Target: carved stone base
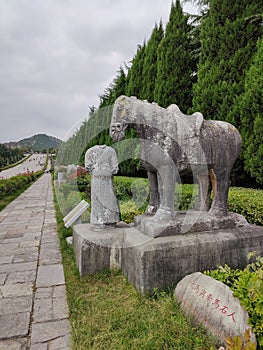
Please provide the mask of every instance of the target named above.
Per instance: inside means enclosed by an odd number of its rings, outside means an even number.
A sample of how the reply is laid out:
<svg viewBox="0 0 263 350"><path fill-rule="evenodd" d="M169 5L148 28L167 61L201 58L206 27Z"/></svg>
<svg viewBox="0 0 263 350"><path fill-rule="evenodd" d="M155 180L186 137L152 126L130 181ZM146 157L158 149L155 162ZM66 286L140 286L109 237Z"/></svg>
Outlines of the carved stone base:
<svg viewBox="0 0 263 350"><path fill-rule="evenodd" d="M154 238L157 237L164 237L176 235L181 234L198 232L211 231L222 229L243 227L249 225L245 218L239 214L229 212L227 216L219 218L211 215L207 212L201 211L187 210L189 211L178 211L175 215L175 219L168 221L164 221L156 220L154 216L140 215L135 218L135 225L140 232Z"/></svg>
<svg viewBox="0 0 263 350"><path fill-rule="evenodd" d="M92 274L107 268L121 268L124 274L135 286L141 293L152 292L154 288L162 289L173 286L185 276L192 273L209 269L213 269L220 265L228 264L233 268L244 268L247 264L247 254L252 251L256 251L258 255L263 255L263 227L249 225L237 228L227 228L202 232L179 234L164 237L152 238L139 231L136 227L108 228L99 230L88 224L74 225L73 243L78 267L81 275Z"/></svg>

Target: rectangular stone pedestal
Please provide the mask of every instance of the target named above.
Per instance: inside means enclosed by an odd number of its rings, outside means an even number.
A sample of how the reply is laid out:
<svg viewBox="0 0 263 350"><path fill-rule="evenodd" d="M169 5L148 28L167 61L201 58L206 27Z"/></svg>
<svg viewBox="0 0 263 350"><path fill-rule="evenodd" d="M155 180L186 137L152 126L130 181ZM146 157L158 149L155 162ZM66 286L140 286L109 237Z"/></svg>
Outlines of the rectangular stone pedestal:
<svg viewBox="0 0 263 350"><path fill-rule="evenodd" d="M244 268L247 264L247 254L252 251L256 251L258 255L263 255L263 228L258 226L250 225L238 228L185 234L176 236L152 238L141 233L135 228L115 228L106 229L95 232L91 224L83 224L74 226L73 242L78 266L81 275L90 274L105 268L120 267L124 274L135 286L141 293L152 292L154 288L163 289L175 285L185 276L194 272L215 268L219 265L227 264L234 268Z"/></svg>

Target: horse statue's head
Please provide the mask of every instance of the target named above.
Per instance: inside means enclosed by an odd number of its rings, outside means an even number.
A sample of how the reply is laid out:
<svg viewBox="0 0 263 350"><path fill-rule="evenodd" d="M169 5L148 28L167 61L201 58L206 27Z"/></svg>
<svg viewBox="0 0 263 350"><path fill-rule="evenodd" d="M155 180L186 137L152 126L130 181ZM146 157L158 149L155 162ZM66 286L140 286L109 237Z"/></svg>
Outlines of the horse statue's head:
<svg viewBox="0 0 263 350"><path fill-rule="evenodd" d="M132 113L131 112L133 101L137 100L136 97L119 96L116 100L113 107L113 111L111 121L110 130L110 134L111 138L115 141L119 141L125 138L125 131L128 126L132 124L131 117Z"/></svg>

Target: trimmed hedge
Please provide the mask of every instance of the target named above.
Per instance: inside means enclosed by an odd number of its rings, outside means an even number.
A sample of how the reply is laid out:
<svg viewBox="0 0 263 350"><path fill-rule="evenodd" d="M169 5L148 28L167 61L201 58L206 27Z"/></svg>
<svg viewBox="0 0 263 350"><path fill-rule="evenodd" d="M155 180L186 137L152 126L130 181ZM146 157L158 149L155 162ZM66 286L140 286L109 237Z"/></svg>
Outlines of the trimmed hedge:
<svg viewBox="0 0 263 350"><path fill-rule="evenodd" d="M231 187L229 193L229 200L228 204L229 210L241 214L246 218L249 223L258 225L263 226L263 190L247 189L249 188Z"/></svg>
<svg viewBox="0 0 263 350"><path fill-rule="evenodd" d="M114 184L116 195L119 201L121 201L122 215L123 218L127 217L129 221L133 221L132 214L126 211L130 210L136 215L143 213L148 202L148 184L147 179L129 177L115 176L114 179ZM228 203L229 211L235 212L243 215L249 223L263 226L263 190L252 189L236 187L231 187L229 191L229 201ZM175 198L175 208L181 210L188 210L189 208L193 208L198 197L198 185L183 184L176 185ZM90 200L90 175L86 175L78 178L78 187L80 192L85 192L85 197ZM70 184L68 190L70 192Z"/></svg>
<svg viewBox="0 0 263 350"><path fill-rule="evenodd" d="M4 198L5 196L10 194L16 191L17 190L22 188L34 181L40 176L43 174L43 170L33 173L27 173L14 176L8 179L1 179L0 182L0 198Z"/></svg>

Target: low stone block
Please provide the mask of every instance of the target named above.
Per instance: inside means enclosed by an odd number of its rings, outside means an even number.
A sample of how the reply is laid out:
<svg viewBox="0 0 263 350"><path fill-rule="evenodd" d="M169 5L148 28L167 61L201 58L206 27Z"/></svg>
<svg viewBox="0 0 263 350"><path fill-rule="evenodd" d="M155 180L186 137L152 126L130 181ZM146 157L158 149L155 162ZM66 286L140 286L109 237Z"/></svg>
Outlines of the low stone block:
<svg viewBox="0 0 263 350"><path fill-rule="evenodd" d="M93 225L90 224L74 225L73 243L77 265L79 269L80 275L84 275L93 274L104 269L115 268L120 268L121 255L121 243L123 239L123 230L110 227L98 229Z"/></svg>
<svg viewBox="0 0 263 350"><path fill-rule="evenodd" d="M53 321L52 312L52 299L35 299L34 307L33 320L35 322Z"/></svg>
<svg viewBox="0 0 263 350"><path fill-rule="evenodd" d="M1 273L0 276L0 285L3 285L5 282L7 275L6 273Z"/></svg>
<svg viewBox="0 0 263 350"><path fill-rule="evenodd" d="M186 211L178 211L175 216L174 220L163 222L159 220L155 220L154 217L147 215L140 215L135 218L135 225L138 229L142 233L154 238L157 237L164 237L177 235L181 234L202 232L209 231L216 231L220 229L238 228L239 227L248 226L249 224L243 216L239 214L229 212L227 216L218 218L218 217L213 216L207 212L201 211L190 210Z"/></svg>
<svg viewBox="0 0 263 350"><path fill-rule="evenodd" d="M176 298L181 304L182 308L186 314L194 318L196 322L203 324L212 334L222 341L228 336L232 337L237 336L243 336L247 330L250 330L251 338L252 342L256 342L255 337L248 323L248 314L240 304L239 300L233 296L233 293L230 288L221 282L217 281L214 279L199 272L197 272L183 278L177 285L174 293Z"/></svg>
<svg viewBox="0 0 263 350"><path fill-rule="evenodd" d="M5 283L8 284L26 283L30 283L31 281L32 285L35 280L36 276L36 271L34 270L28 270L30 271L25 271L13 272L9 273Z"/></svg>
<svg viewBox="0 0 263 350"><path fill-rule="evenodd" d="M0 349L3 350L27 350L27 339L25 338L19 338L21 339L11 340L0 340Z"/></svg>
<svg viewBox="0 0 263 350"><path fill-rule="evenodd" d="M30 296L23 296L25 297L7 298L0 299L0 315L13 314L31 312L32 306L32 297Z"/></svg>
<svg viewBox="0 0 263 350"><path fill-rule="evenodd" d="M244 268L247 264L247 254L252 251L256 251L258 255L263 255L263 228L258 226L250 225L237 228L203 232L182 234L172 236L152 238L140 232L136 227L124 228L108 228L96 231L93 225L88 224L74 225L73 242L77 264L81 275L92 274L106 268L120 267L124 274L135 286L141 293L151 292L156 288L163 289L175 285L186 275L196 272L214 268L218 265L228 264L233 268Z"/></svg>
<svg viewBox="0 0 263 350"><path fill-rule="evenodd" d="M2 295L3 298L9 298L16 297L29 296L33 294L32 283L30 284L23 283L25 284L16 283L18 284L13 284L0 286L0 296Z"/></svg>
<svg viewBox="0 0 263 350"><path fill-rule="evenodd" d="M33 261L35 262L17 263L13 263L0 265L0 273L7 273L12 272L23 271L36 270L37 266L37 261Z"/></svg>
<svg viewBox="0 0 263 350"><path fill-rule="evenodd" d="M34 323L32 325L32 331L31 344L42 343L62 337L69 335L69 322L66 318L65 320L61 320L48 322Z"/></svg>
<svg viewBox="0 0 263 350"><path fill-rule="evenodd" d="M135 236L133 231L125 230L129 233L125 235L122 256L121 266L124 273L127 277L136 287L142 293L152 292L154 288L163 289L175 285L185 276L192 273L216 268L217 265L222 265L227 264L234 268L244 268L247 264L247 254L252 251L256 251L258 255L263 255L263 228L251 225L237 229L230 229L188 234L150 239L144 243L140 243L146 236L138 232Z"/></svg>
<svg viewBox="0 0 263 350"><path fill-rule="evenodd" d="M30 317L30 313L28 312L26 313L10 314L4 315L0 315L0 325L1 323L0 332L0 339L3 338L11 338L17 336L21 337L26 336L27 336L29 329Z"/></svg>
<svg viewBox="0 0 263 350"><path fill-rule="evenodd" d="M64 274L63 267L61 264L56 264L52 265L43 265L39 266L38 274L36 283L36 287L48 287L58 285L65 284Z"/></svg>

